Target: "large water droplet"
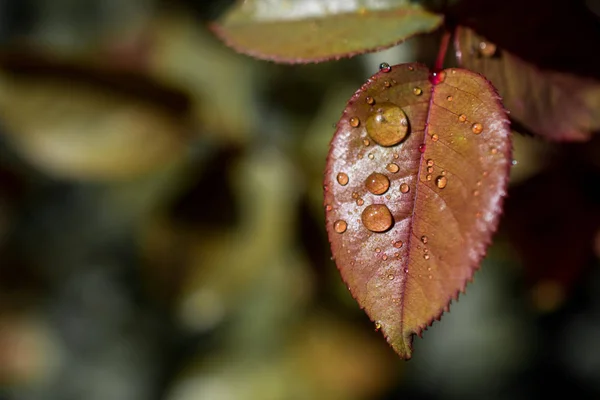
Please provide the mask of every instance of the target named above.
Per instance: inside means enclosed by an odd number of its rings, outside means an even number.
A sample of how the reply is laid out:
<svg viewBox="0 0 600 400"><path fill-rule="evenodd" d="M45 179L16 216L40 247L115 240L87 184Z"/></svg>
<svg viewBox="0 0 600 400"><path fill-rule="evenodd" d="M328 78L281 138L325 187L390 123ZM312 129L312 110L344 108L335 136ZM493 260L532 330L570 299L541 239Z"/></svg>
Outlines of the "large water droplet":
<svg viewBox="0 0 600 400"><path fill-rule="evenodd" d="M386 73L390 72L391 71L391 67L388 63L384 62L379 65L379 67L380 71Z"/></svg>
<svg viewBox="0 0 600 400"><path fill-rule="evenodd" d="M376 108L376 112L370 115L367 119L366 124L366 128L369 135L375 142L382 146L392 146L398 144L407 136L408 130L408 121L405 113L401 108L391 103L381 103Z"/></svg>
<svg viewBox="0 0 600 400"><path fill-rule="evenodd" d="M387 170L392 173L397 173L399 170L399 166L397 164L393 163L389 163L386 167Z"/></svg>
<svg viewBox="0 0 600 400"><path fill-rule="evenodd" d="M387 206L382 204L373 204L366 207L363 211L361 215L362 222L365 227L369 230L375 232L384 232L391 228L393 224L393 218L391 213Z"/></svg>
<svg viewBox="0 0 600 400"><path fill-rule="evenodd" d="M404 183L403 182L400 186L400 191L403 193L408 193L410 190L410 188L408 184Z"/></svg>
<svg viewBox="0 0 600 400"><path fill-rule="evenodd" d="M447 183L448 181L446 176L438 176L435 181L438 188L443 189L447 186Z"/></svg>
<svg viewBox="0 0 600 400"><path fill-rule="evenodd" d="M349 180L348 174L341 172L337 174L337 180L340 185L344 186L348 184Z"/></svg>
<svg viewBox="0 0 600 400"><path fill-rule="evenodd" d="M367 178L365 182L365 186L370 192L374 194L379 195L383 194L389 189L390 183L389 179L384 175L380 173L371 173Z"/></svg>
<svg viewBox="0 0 600 400"><path fill-rule="evenodd" d="M347 228L347 224L346 221L342 220L336 220L334 224L334 228L335 232L340 233L340 234L345 232Z"/></svg>
<svg viewBox="0 0 600 400"><path fill-rule="evenodd" d="M475 134L479 134L483 131L483 127L481 123L474 123L472 126L472 132Z"/></svg>
<svg viewBox="0 0 600 400"><path fill-rule="evenodd" d="M349 121L349 124L353 127L358 127L360 125L360 121L359 118L355 117L351 117Z"/></svg>

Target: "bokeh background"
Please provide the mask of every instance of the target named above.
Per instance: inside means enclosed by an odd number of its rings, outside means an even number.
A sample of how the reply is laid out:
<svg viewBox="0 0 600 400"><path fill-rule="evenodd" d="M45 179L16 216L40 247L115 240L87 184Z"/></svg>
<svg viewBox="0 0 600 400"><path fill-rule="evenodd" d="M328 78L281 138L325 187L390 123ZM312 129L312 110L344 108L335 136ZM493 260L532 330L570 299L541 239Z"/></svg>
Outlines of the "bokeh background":
<svg viewBox="0 0 600 400"><path fill-rule="evenodd" d="M600 141L578 144L551 144L527 135L514 134L514 162L505 213L488 255L464 296L415 343L414 357L408 363L399 359L351 297L331 260L322 207L322 175L329 142L346 101L382 62L434 61L438 35L421 36L391 50L340 61L300 66L278 65L235 54L214 38L205 26L232 2L216 0L0 0L0 399L5 400L252 400L523 399L544 398L564 390L576 399L600 398Z"/></svg>

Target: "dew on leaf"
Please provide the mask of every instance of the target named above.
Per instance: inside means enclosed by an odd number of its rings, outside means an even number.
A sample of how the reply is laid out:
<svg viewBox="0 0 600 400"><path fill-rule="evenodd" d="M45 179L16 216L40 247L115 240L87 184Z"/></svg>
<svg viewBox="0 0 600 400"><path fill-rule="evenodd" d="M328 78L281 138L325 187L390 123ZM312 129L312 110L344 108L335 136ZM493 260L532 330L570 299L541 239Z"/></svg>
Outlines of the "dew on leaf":
<svg viewBox="0 0 600 400"><path fill-rule="evenodd" d="M369 146L370 145L370 141L367 139L365 139L364 138L363 143L365 146Z"/></svg>
<svg viewBox="0 0 600 400"><path fill-rule="evenodd" d="M410 188L408 184L404 183L403 182L400 186L400 191L403 193L408 193L410 190Z"/></svg>
<svg viewBox="0 0 600 400"><path fill-rule="evenodd" d="M497 47L496 45L490 42L483 41L479 43L479 52L482 56L487 57L491 57L496 53Z"/></svg>
<svg viewBox="0 0 600 400"><path fill-rule="evenodd" d="M376 143L382 146L392 146L398 144L407 136L408 130L408 121L405 113L401 108L391 103L381 103L377 108L375 113L371 114L367 119L366 124L367 133Z"/></svg>
<svg viewBox="0 0 600 400"><path fill-rule="evenodd" d="M419 87L414 87L413 90L413 94L416 94L414 95L420 96L422 93L423 92L421 88Z"/></svg>
<svg viewBox="0 0 600 400"><path fill-rule="evenodd" d="M391 281L392 280L394 280L395 276L392 274L388 274L387 278Z"/></svg>
<svg viewBox="0 0 600 400"><path fill-rule="evenodd" d="M376 322L375 323L375 330L378 331L380 330L382 326L380 322L378 321Z"/></svg>
<svg viewBox="0 0 600 400"><path fill-rule="evenodd" d="M433 167L429 166L431 167L427 167L427 172L431 174L432 172L433 174L433 169L434 171Z"/></svg>
<svg viewBox="0 0 600 400"><path fill-rule="evenodd" d="M453 100L453 96L450 95L446 97L447 101L452 101Z"/></svg>
<svg viewBox="0 0 600 400"><path fill-rule="evenodd" d="M432 167L434 164L434 160L432 159L428 159L427 161L427 165L430 167Z"/></svg>
<svg viewBox="0 0 600 400"><path fill-rule="evenodd" d="M364 200L360 198L356 200L356 204L359 206L362 206L364 204Z"/></svg>
<svg viewBox="0 0 600 400"><path fill-rule="evenodd" d="M432 179L432 175L431 174L427 174L426 176L426 180L429 181L433 180Z"/></svg>
<svg viewBox="0 0 600 400"><path fill-rule="evenodd" d="M337 233L341 233L340 234L345 232L347 228L347 224L346 221L342 220L336 220L334 224L334 229Z"/></svg>
<svg viewBox="0 0 600 400"><path fill-rule="evenodd" d="M386 167L387 170L392 173L397 173L399 170L399 166L397 164L393 163L389 163Z"/></svg>
<svg viewBox="0 0 600 400"><path fill-rule="evenodd" d="M419 151L422 153L424 153L426 150L426 146L425 144L421 144L419 147Z"/></svg>
<svg viewBox="0 0 600 400"><path fill-rule="evenodd" d="M327 210L325 211L330 211L332 210L332 206L329 204L327 204L325 208Z"/></svg>
<svg viewBox="0 0 600 400"><path fill-rule="evenodd" d="M423 258L426 260L429 260L430 259L430 255L428 254L424 254Z"/></svg>
<svg viewBox="0 0 600 400"><path fill-rule="evenodd" d="M374 154L373 153L369 153L368 156L368 158L372 160L373 158L374 160Z"/></svg>
<svg viewBox="0 0 600 400"><path fill-rule="evenodd" d="M497 154L498 150L496 148L492 148L491 150L491 154Z"/></svg>
<svg viewBox="0 0 600 400"><path fill-rule="evenodd" d="M366 103L370 105L373 105L375 102L374 98L370 96L367 96L366 99Z"/></svg>
<svg viewBox="0 0 600 400"><path fill-rule="evenodd" d="M396 248L401 248L403 246L403 242L401 241L398 241L394 242L393 246Z"/></svg>
<svg viewBox="0 0 600 400"><path fill-rule="evenodd" d="M432 141L436 142L440 139L439 138L438 134L433 134L431 137Z"/></svg>
<svg viewBox="0 0 600 400"><path fill-rule="evenodd" d="M479 196L479 192L478 190L474 190L473 192L473 196L475 197Z"/></svg>
<svg viewBox="0 0 600 400"><path fill-rule="evenodd" d="M349 180L348 174L341 172L337 174L337 181L340 185L344 186L348 184Z"/></svg>
<svg viewBox="0 0 600 400"><path fill-rule="evenodd" d="M384 62L379 65L379 70L382 72L387 73L391 71L391 67L388 63Z"/></svg>
<svg viewBox="0 0 600 400"><path fill-rule="evenodd" d="M393 218L391 213L387 206L382 204L373 204L366 207L363 211L361 215L361 219L364 226L369 230L373 232L384 232L391 228L393 224Z"/></svg>
<svg viewBox="0 0 600 400"><path fill-rule="evenodd" d="M381 251L381 249L380 248L376 248L375 251L376 253L380 253Z"/></svg>
<svg viewBox="0 0 600 400"><path fill-rule="evenodd" d="M459 114L458 120L461 122L465 122L467 120L467 116L465 114L461 114L460 116Z"/></svg>
<svg viewBox="0 0 600 400"><path fill-rule="evenodd" d="M355 117L351 117L349 121L350 125L353 127L358 127L360 125L360 121L359 118Z"/></svg>
<svg viewBox="0 0 600 400"><path fill-rule="evenodd" d="M481 123L474 123L471 128L473 133L475 134L479 134L483 131L483 127Z"/></svg>
<svg viewBox="0 0 600 400"><path fill-rule="evenodd" d="M447 185L447 177L445 176L438 176L435 181L436 182L436 186L440 189L444 189Z"/></svg>
<svg viewBox="0 0 600 400"><path fill-rule="evenodd" d="M387 255L383 255L382 258L383 261L385 261L389 258L388 257Z"/></svg>
<svg viewBox="0 0 600 400"><path fill-rule="evenodd" d="M384 85L386 89L387 88L391 87L391 83L388 81L384 81Z"/></svg>
<svg viewBox="0 0 600 400"><path fill-rule="evenodd" d="M425 235L424 234L421 238L421 240L423 244L427 244L428 240L428 237Z"/></svg>
<svg viewBox="0 0 600 400"><path fill-rule="evenodd" d="M371 173L367 178L365 182L366 187L372 194L380 195L384 193L389 189L390 183L389 179L384 175L380 173Z"/></svg>

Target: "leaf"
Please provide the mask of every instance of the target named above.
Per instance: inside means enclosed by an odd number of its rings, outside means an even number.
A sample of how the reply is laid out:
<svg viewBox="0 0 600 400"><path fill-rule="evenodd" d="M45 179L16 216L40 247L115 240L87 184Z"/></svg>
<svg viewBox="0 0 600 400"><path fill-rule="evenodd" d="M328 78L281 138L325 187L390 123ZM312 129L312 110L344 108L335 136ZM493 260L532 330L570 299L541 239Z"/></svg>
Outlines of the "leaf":
<svg viewBox="0 0 600 400"><path fill-rule="evenodd" d="M332 251L343 279L360 305L381 330L397 353L406 360L411 357L413 334L419 334L448 308L451 300L456 298L477 269L496 228L506 188L511 159L510 129L506 114L493 87L481 75L461 69L446 69L430 79L430 71L422 64L404 64L379 71L351 97L339 123L328 154L324 186L325 192L326 224Z"/></svg>
<svg viewBox="0 0 600 400"><path fill-rule="evenodd" d="M274 1L266 0L249 0L238 3L216 23L212 25L213 31L226 43L238 51L258 58L287 63L318 62L352 56L393 46L416 34L431 32L441 25L442 16L424 10L421 6L406 0L365 0L348 2L319 0Z"/></svg>
<svg viewBox="0 0 600 400"><path fill-rule="evenodd" d="M508 51L497 49L495 44L478 35L470 28L460 27L456 29L455 46L461 66L479 72L491 80L503 98L504 104L510 112L512 117L530 131L551 140L564 141L581 141L588 140L593 132L600 130L600 115L597 111L600 107L600 80L567 72L541 68L516 56Z"/></svg>

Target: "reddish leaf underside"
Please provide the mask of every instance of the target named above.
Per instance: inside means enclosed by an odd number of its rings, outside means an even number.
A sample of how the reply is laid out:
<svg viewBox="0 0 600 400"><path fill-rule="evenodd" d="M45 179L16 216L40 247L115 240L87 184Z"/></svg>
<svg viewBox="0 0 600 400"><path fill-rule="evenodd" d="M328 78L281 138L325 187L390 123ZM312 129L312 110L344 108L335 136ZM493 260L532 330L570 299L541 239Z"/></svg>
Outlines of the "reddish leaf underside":
<svg viewBox="0 0 600 400"><path fill-rule="evenodd" d="M411 357L413 334L419 334L448 308L451 300L457 298L477 269L496 228L506 189L511 160L511 148L509 122L498 96L490 83L478 74L460 69L448 69L441 72L430 82L430 71L422 64L404 64L380 71L368 80L349 101L332 140L326 168L324 186L327 230L333 254L343 279L357 300L400 356L407 359Z"/></svg>
<svg viewBox="0 0 600 400"><path fill-rule="evenodd" d="M291 3L283 2L275 3L265 0L250 0L238 3L212 27L213 31L227 44L238 51L258 58L288 63L316 62L347 57L392 46L416 34L430 32L439 27L442 21L442 16L424 10L421 6L409 3L405 0L387 0L376 2L368 1L332 3L326 0L302 0Z"/></svg>
<svg viewBox="0 0 600 400"><path fill-rule="evenodd" d="M475 33L470 28L460 27L456 29L455 44L458 59L462 66L482 74L493 83L502 97L505 107L511 112L511 116L529 130L550 140L567 141L581 141L589 139L591 134L600 129L600 81L590 78L569 73L542 69L504 50L496 49L495 45Z"/></svg>

